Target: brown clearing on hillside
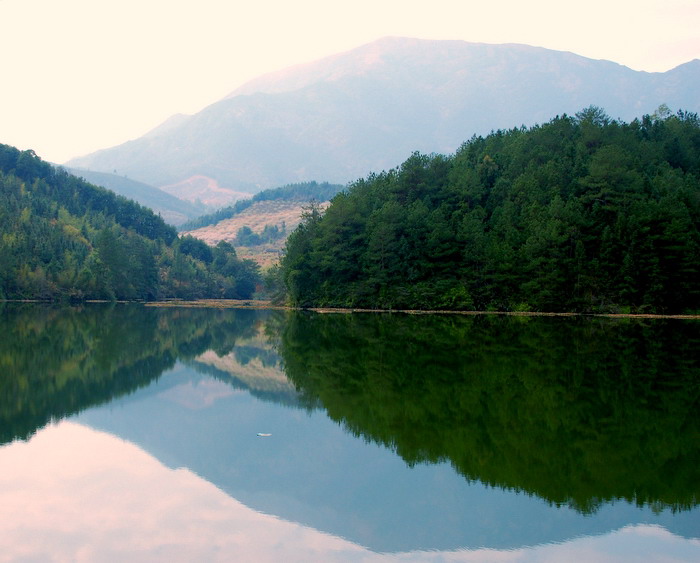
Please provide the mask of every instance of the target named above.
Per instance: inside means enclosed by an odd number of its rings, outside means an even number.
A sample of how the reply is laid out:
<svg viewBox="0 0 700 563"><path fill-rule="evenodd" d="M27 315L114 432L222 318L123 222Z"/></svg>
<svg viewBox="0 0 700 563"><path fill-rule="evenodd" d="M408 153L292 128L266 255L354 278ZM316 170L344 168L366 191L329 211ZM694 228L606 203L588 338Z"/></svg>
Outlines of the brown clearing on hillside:
<svg viewBox="0 0 700 563"><path fill-rule="evenodd" d="M183 233L191 235L204 241L208 244L214 246L222 240L233 243L240 228L247 226L255 233L261 234L266 225L284 227L288 236L299 224L304 207L308 206L308 202L294 202L278 200L256 202L240 213L229 219L224 220L216 224ZM277 262L286 241L285 237L276 241L252 247L235 247L239 258L255 260L264 270ZM328 201L319 205L324 209L328 206Z"/></svg>

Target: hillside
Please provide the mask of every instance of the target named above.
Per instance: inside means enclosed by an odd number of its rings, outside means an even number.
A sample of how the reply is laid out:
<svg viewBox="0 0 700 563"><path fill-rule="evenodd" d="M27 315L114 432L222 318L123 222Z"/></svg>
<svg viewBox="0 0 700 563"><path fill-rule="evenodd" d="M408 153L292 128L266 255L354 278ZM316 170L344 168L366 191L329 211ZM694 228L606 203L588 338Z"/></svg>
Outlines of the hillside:
<svg viewBox="0 0 700 563"><path fill-rule="evenodd" d="M661 114L626 123L612 120L599 108L591 107L572 117L558 117L539 127L512 129L470 139L452 156L414 154L398 168L360 180L334 198L326 213L309 213L303 223L289 236L281 272L292 302L297 305L399 309L463 309L541 311L696 313L700 310L700 121L696 113Z"/></svg>
<svg viewBox="0 0 700 563"><path fill-rule="evenodd" d="M180 230L186 232L215 224L239 214L257 202L270 201L277 201L303 203L312 202L323 202L328 201L339 192L343 190L344 186L339 184L319 183L314 181L286 185L261 191L251 197L239 200L233 204L219 209L212 213L200 216L182 225Z"/></svg>
<svg viewBox="0 0 700 563"><path fill-rule="evenodd" d="M0 145L0 299L82 300L87 299L137 299L223 297L250 298L259 280L257 265L239 260L230 244L220 244L213 249L190 237L178 238L176 230L151 211L133 201L91 184L43 161L31 151L22 152L10 146Z"/></svg>
<svg viewBox="0 0 700 563"><path fill-rule="evenodd" d="M178 226L202 214L206 209L203 203L197 204L180 199L160 189L119 175L80 169L69 169L68 172L95 185L103 187L125 197L133 200L151 209L171 225Z"/></svg>
<svg viewBox="0 0 700 563"><path fill-rule="evenodd" d="M693 61L664 73L638 72L612 62L594 60L568 53L520 45L492 45L461 42L387 38L341 54L264 76L243 86L224 99L191 116L179 116L139 139L73 160L68 164L94 170L114 171L158 187L209 181L217 189L253 192L285 183L315 179L344 184L371 172L393 168L412 152L452 154L470 136L523 124L529 126L546 121L554 115L571 114L590 105L604 106L612 117L629 120L651 112L664 103L673 109L700 111L700 61Z"/></svg>
<svg viewBox="0 0 700 563"><path fill-rule="evenodd" d="M255 260L262 268L267 268L278 260L286 240L286 236L294 230L300 222L302 214L308 203L295 201L281 200L257 201L232 217L211 225L190 231L185 231L183 235L191 235L213 246L224 240L235 245L238 257ZM240 230L247 227L257 234L262 233L266 226L276 226L285 232L285 236L263 244L254 245L238 244L236 239ZM323 206L327 206L327 201Z"/></svg>
<svg viewBox="0 0 700 563"><path fill-rule="evenodd" d="M262 191L247 199L239 200L234 204L188 222L181 227L181 232L191 235L205 241L212 246L224 241L234 244L240 257L253 260L265 269L278 261L287 237L299 223L304 209L314 202L320 202L321 207L325 208L329 200L345 187L341 185L324 183L314 181L287 185Z"/></svg>
<svg viewBox="0 0 700 563"><path fill-rule="evenodd" d="M285 226L290 233L300 222L304 204L300 202L278 200L276 201L264 201L256 202L231 218L223 220L215 224L190 231L186 231L182 234L189 234L213 246L223 240L230 242L235 239L240 229L247 226L255 233L261 233L266 225Z"/></svg>
<svg viewBox="0 0 700 563"><path fill-rule="evenodd" d="M171 184L160 186L162 191L182 200L193 204L200 209L206 206L208 208L217 208L228 204L232 201L244 198L249 196L248 191L240 191L222 186L213 178L203 175L197 174Z"/></svg>

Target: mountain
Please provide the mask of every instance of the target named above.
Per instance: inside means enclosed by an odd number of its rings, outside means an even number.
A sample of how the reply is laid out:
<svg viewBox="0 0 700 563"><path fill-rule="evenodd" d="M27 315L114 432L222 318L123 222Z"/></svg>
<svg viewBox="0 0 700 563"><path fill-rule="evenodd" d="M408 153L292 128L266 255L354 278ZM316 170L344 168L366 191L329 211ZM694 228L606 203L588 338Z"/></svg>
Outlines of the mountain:
<svg viewBox="0 0 700 563"><path fill-rule="evenodd" d="M344 53L263 76L248 83L193 116L176 116L141 138L70 161L68 165L107 171L116 170L154 186L175 186L206 179L214 190L257 191L277 185L313 179L345 183L372 172L395 167L414 151L451 153L473 135L484 135L496 129L541 123L560 113L573 114L592 104L603 108L610 116L628 121L652 112L663 103L675 110L700 111L700 59L663 73L639 72L609 61L590 59L570 53L516 44L495 45L454 41L432 41L402 38L386 38Z"/></svg>
<svg viewBox="0 0 700 563"><path fill-rule="evenodd" d="M168 223L175 226L179 226L190 220L199 216L206 210L205 206L180 199L164 191L144 183L114 174L74 168L66 171L76 176L81 177L92 184L101 186L123 196L138 202L142 205L151 209L158 214Z"/></svg>

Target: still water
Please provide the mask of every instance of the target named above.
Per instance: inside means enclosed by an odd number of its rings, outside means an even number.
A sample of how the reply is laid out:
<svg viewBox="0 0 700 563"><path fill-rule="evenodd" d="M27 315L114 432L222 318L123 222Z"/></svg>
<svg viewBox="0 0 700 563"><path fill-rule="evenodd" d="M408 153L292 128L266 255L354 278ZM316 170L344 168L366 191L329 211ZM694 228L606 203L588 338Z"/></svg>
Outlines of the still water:
<svg viewBox="0 0 700 563"><path fill-rule="evenodd" d="M297 313L274 311L158 308L130 305L63 307L4 305L0 317L0 561L700 561L700 321Z"/></svg>

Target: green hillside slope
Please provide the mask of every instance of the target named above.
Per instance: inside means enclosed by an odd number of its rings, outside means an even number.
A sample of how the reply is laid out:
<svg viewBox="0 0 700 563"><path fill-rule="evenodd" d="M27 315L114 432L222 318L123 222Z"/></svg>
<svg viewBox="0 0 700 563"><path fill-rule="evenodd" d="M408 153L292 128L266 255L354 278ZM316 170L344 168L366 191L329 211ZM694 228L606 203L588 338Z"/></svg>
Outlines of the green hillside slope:
<svg viewBox="0 0 700 563"><path fill-rule="evenodd" d="M89 183L43 161L31 151L22 152L10 146L0 145L0 299L153 299L165 297L250 297L258 280L257 266L238 260L231 245L222 244L213 249L192 237L178 238L176 230L151 211L132 201Z"/></svg>
<svg viewBox="0 0 700 563"><path fill-rule="evenodd" d="M118 175L81 169L67 169L68 172L82 178L91 183L113 191L118 194L133 200L161 215L166 222L176 227L202 214L205 209L203 205L197 205L191 202L182 200L164 191L147 184Z"/></svg>

